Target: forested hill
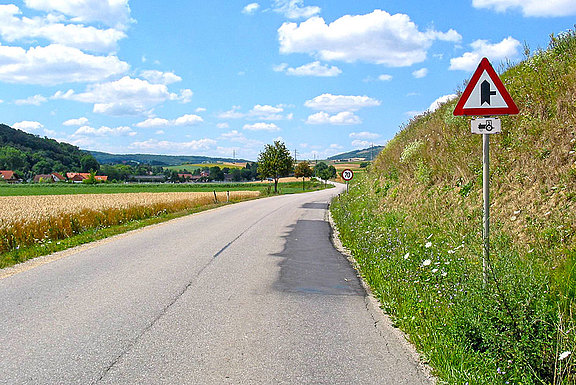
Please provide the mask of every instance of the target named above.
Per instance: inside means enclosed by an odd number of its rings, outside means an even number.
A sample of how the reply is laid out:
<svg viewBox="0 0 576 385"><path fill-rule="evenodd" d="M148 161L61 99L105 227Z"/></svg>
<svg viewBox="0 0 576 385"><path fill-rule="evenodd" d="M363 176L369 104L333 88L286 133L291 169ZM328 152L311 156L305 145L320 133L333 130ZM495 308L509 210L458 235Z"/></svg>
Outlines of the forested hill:
<svg viewBox="0 0 576 385"><path fill-rule="evenodd" d="M44 174L54 172L85 171L98 168L98 164L93 156L68 143L59 142L53 139L44 138L15 129L0 123L0 169L15 171L20 177L28 177L34 174Z"/></svg>
<svg viewBox="0 0 576 385"><path fill-rule="evenodd" d="M374 146L369 148L358 150L348 152L332 156L327 159L330 160L346 160L356 158L362 158L365 160L370 161L376 158L376 157L382 150L385 146Z"/></svg>
<svg viewBox="0 0 576 385"><path fill-rule="evenodd" d="M166 166L188 164L210 163L223 162L247 162L247 160L227 158L216 158L201 156L187 156L143 154L112 154L103 152L91 151L89 152L102 164L115 164L133 162L147 164L155 166Z"/></svg>

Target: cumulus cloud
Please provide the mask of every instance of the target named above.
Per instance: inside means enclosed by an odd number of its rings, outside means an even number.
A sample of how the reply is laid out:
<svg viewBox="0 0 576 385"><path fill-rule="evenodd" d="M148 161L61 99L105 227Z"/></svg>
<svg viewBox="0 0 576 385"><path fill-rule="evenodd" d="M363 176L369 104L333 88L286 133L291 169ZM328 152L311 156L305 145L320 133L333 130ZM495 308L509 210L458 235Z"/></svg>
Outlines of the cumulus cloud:
<svg viewBox="0 0 576 385"><path fill-rule="evenodd" d="M81 82L94 82L101 81L112 76L122 74L129 70L130 66L113 55L107 56L96 56L87 54L76 48L54 44L44 47L32 47L27 50L23 48L0 45L0 81L11 83L18 83L44 85L48 86L66 83Z"/></svg>
<svg viewBox="0 0 576 385"><path fill-rule="evenodd" d="M153 128L164 127L170 125L170 121L166 119L160 118L150 118L136 124L135 125L136 127L143 128Z"/></svg>
<svg viewBox="0 0 576 385"><path fill-rule="evenodd" d="M412 72L413 77L417 79L426 77L428 73L428 69L427 68L423 68Z"/></svg>
<svg viewBox="0 0 576 385"><path fill-rule="evenodd" d="M231 110L218 114L219 119L252 119L273 121L276 120L289 120L293 118L293 114L283 114L285 106L281 105L274 106L268 105L261 105L259 104L254 106L251 110L246 113L241 112L241 106L233 106Z"/></svg>
<svg viewBox="0 0 576 385"><path fill-rule="evenodd" d="M332 112L351 111L356 111L362 108L378 106L382 103L380 101L366 96L360 96L334 95L326 93L305 102L305 106L312 109Z"/></svg>
<svg viewBox="0 0 576 385"><path fill-rule="evenodd" d="M15 123L12 126L13 128L28 132L33 132L38 130L44 127L40 122L34 121L23 121Z"/></svg>
<svg viewBox="0 0 576 385"><path fill-rule="evenodd" d="M457 94L448 94L450 95L445 95L440 97L433 102L431 104L428 108L428 111L432 112L434 111L443 104L455 98L457 98Z"/></svg>
<svg viewBox="0 0 576 385"><path fill-rule="evenodd" d="M503 39L500 43L491 44L486 40L477 40L469 45L472 47L472 51L464 53L461 57L453 58L450 61L450 70L457 70L472 71L477 68L478 65L483 57L489 58L492 62L505 60L514 58L518 56L521 45L519 41L511 37Z"/></svg>
<svg viewBox="0 0 576 385"><path fill-rule="evenodd" d="M132 115L143 115L150 114L151 109L155 106L169 100L174 101L181 101L184 96L169 92L168 87L163 84L153 84L145 80L126 76L116 81L104 83L93 84L88 86L86 92L80 93L70 90L66 92L57 92L54 96L55 99L62 99L94 104L94 112L113 116Z"/></svg>
<svg viewBox="0 0 576 385"><path fill-rule="evenodd" d="M69 119L62 123L65 126L83 126L88 124L89 120L85 117L80 117L82 118L74 119Z"/></svg>
<svg viewBox="0 0 576 385"><path fill-rule="evenodd" d="M287 67L289 66L285 63L273 68L277 72L284 72L288 75L295 76L305 76L328 77L335 77L341 74L342 72L338 67L334 66L323 65L319 61L315 61L296 68Z"/></svg>
<svg viewBox="0 0 576 385"><path fill-rule="evenodd" d="M334 115L331 115L322 111L315 114L309 116L306 121L307 124L316 125L354 125L361 124L362 120L356 115L353 112L347 111L340 112Z"/></svg>
<svg viewBox="0 0 576 385"><path fill-rule="evenodd" d="M462 37L455 31L441 32L430 30L422 33L406 14L397 14L393 15L381 10L376 10L369 14L353 16L346 15L327 25L322 17L315 16L299 24L290 22L284 23L278 30L278 35L280 46L280 52L285 54L296 53L305 53L326 61L363 62L382 64L395 67L409 66L424 61L431 44L436 40L459 42Z"/></svg>
<svg viewBox="0 0 576 385"><path fill-rule="evenodd" d="M383 81L391 81L393 78L393 76L388 74L383 74L378 76L378 80Z"/></svg>
<svg viewBox="0 0 576 385"><path fill-rule="evenodd" d="M304 0L274 0L274 11L283 14L286 18L295 20L296 19L306 19L318 14L321 12L321 8L316 6L304 6Z"/></svg>
<svg viewBox="0 0 576 385"><path fill-rule="evenodd" d="M559 17L576 15L576 3L572 0L550 0L546 1L538 0L473 0L472 3L475 8L481 8L492 9L498 12L504 12L510 9L519 9L525 17Z"/></svg>
<svg viewBox="0 0 576 385"><path fill-rule="evenodd" d="M213 139L203 138L205 139L194 140L186 142L160 141L155 139L150 139L145 141L133 142L129 147L137 150L169 154L188 153L192 151L209 150L216 146L217 142Z"/></svg>
<svg viewBox="0 0 576 385"><path fill-rule="evenodd" d="M141 72L140 76L148 81L153 84L161 84L168 85L174 83L179 82L183 79L181 77L176 75L172 72L165 72L154 70L146 70Z"/></svg>
<svg viewBox="0 0 576 385"><path fill-rule="evenodd" d="M349 137L353 139L369 139L367 140L380 138L381 136L380 134L364 131L362 132L353 132L349 134Z"/></svg>
<svg viewBox="0 0 576 385"><path fill-rule="evenodd" d="M12 4L7 5L0 5L0 36L5 40L9 42L33 38L40 38L48 40L50 42L77 48L100 52L111 52L116 50L118 41L126 37L125 33L116 29L111 28L107 29L100 29L90 26L66 23L61 22L61 19L50 15L43 17L35 17L31 18L23 17L17 17L21 12L19 8Z"/></svg>
<svg viewBox="0 0 576 385"><path fill-rule="evenodd" d="M80 23L92 22L101 23L105 25L119 29L125 29L131 21L128 0L77 0L73 1L55 0L24 0L25 5L29 8L53 14L59 13L71 17L72 21Z"/></svg>
<svg viewBox="0 0 576 385"><path fill-rule="evenodd" d="M179 126L190 126L204 122L203 118L197 115L192 114L188 114L180 117L174 120L174 125Z"/></svg>
<svg viewBox="0 0 576 385"><path fill-rule="evenodd" d="M35 95L24 99L20 99L15 101L14 104L19 105L32 105L39 106L44 103L48 100L47 98L41 95Z"/></svg>
<svg viewBox="0 0 576 385"><path fill-rule="evenodd" d="M257 3L250 3L243 8L242 13L249 15L251 15L255 13L260 7L261 6Z"/></svg>
<svg viewBox="0 0 576 385"><path fill-rule="evenodd" d="M122 126L113 128L104 126L97 128L92 127L88 126L82 126L74 132L73 136L96 136L100 137L109 136L133 136L137 134L130 127Z"/></svg>
<svg viewBox="0 0 576 385"><path fill-rule="evenodd" d="M280 127L273 123L269 123L259 122L260 123L248 124L244 125L243 128L244 130L255 131L267 131L271 132L280 131Z"/></svg>

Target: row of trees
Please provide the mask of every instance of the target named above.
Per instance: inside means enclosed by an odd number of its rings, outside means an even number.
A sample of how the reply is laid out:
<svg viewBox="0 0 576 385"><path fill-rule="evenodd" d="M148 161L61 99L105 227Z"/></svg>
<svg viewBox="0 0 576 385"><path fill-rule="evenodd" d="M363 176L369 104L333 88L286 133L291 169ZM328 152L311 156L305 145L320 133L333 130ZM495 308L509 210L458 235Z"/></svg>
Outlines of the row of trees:
<svg viewBox="0 0 576 385"><path fill-rule="evenodd" d="M285 144L279 141L275 141L273 145L266 145L264 151L259 156L257 169L259 175L263 178L272 178L274 182L274 190L276 194L279 178L288 176L294 172L295 177L303 177L303 189L304 187L304 179L307 177L315 176L320 178L325 181L332 178L336 177L336 170L334 166L330 166L323 162L319 163L312 169L308 161L301 162L294 166L295 162Z"/></svg>

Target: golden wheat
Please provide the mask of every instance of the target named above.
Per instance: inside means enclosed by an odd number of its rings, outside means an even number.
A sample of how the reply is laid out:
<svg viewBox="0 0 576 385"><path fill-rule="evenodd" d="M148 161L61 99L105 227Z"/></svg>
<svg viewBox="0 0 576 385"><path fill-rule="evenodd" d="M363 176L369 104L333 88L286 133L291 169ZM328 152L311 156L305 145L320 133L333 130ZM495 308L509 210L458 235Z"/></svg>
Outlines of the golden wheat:
<svg viewBox="0 0 576 385"><path fill-rule="evenodd" d="M0 212L0 226L6 226L16 222L33 222L65 214L79 213L84 210L102 211L110 208L123 209L136 206L151 206L157 204L169 204L181 201L189 202L191 208L200 204L208 204L214 201L214 194L201 192L167 192L163 193L133 193L64 195L28 196L0 196L0 204L3 208ZM260 192L243 191L245 192L233 192L229 193L231 200L243 199L257 196ZM219 202L225 202L227 197L225 192L221 192L216 194Z"/></svg>
<svg viewBox="0 0 576 385"><path fill-rule="evenodd" d="M0 254L32 245L44 245L52 241L64 239L91 230L95 230L134 221L192 209L214 203L215 198L214 193L176 192L166 193L136 193L34 196L0 197L0 203L4 208L0 213ZM228 194L224 192L217 193L217 202L235 201L252 198L260 194L256 191L235 191Z"/></svg>

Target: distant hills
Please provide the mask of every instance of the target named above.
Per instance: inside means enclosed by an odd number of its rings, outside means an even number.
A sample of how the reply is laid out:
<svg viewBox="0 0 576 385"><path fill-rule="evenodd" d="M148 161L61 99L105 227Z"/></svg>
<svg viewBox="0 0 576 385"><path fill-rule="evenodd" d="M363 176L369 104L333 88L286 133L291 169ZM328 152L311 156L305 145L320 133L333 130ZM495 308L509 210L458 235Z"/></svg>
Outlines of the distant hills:
<svg viewBox="0 0 576 385"><path fill-rule="evenodd" d="M384 148L384 146L374 146L369 148L358 150L348 152L332 156L327 159L330 160L340 160L357 159L361 159L366 161L370 161L374 159Z"/></svg>
<svg viewBox="0 0 576 385"><path fill-rule="evenodd" d="M73 172L89 170L97 165L96 160L89 154L83 151L77 147L67 143L59 142L53 139L44 138L16 129L10 127L4 124L0 124L0 169L16 171L20 177L30 176L34 174L44 174L54 172Z"/></svg>
<svg viewBox="0 0 576 385"><path fill-rule="evenodd" d="M95 151L89 151L90 154L95 157L100 164L115 164L128 163L132 162L137 163L147 164L155 166L176 166L184 164L216 163L219 162L247 162L246 160L240 159L224 158L200 156L186 156L164 155L140 154L113 154Z"/></svg>

